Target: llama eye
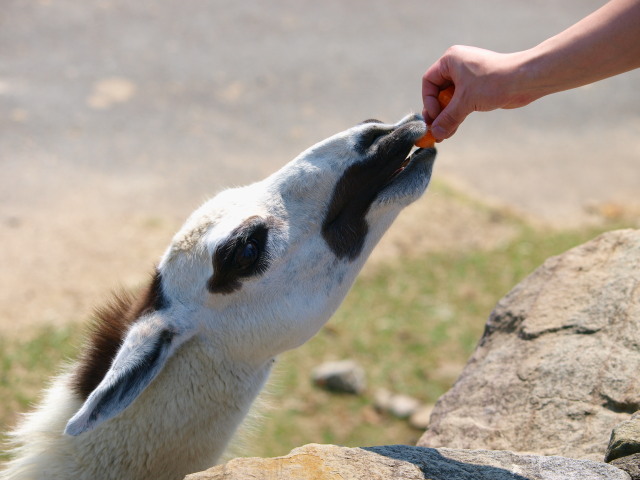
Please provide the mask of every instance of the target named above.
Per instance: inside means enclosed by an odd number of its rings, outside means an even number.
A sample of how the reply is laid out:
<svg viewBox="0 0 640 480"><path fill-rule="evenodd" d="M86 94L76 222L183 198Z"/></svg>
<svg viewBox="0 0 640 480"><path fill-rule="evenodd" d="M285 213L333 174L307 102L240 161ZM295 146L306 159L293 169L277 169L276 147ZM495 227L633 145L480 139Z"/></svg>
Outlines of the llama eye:
<svg viewBox="0 0 640 480"><path fill-rule="evenodd" d="M255 240L252 239L242 246L240 246L236 252L235 258L235 262L238 267L245 269L253 265L258 258L260 253L258 245Z"/></svg>
<svg viewBox="0 0 640 480"><path fill-rule="evenodd" d="M265 273L270 264L270 258L267 239L269 231L269 226L265 220L259 217L251 217L230 234L227 240L217 246L212 256L213 275L208 279L207 288L213 294L229 294L242 288L242 280L259 276Z"/></svg>

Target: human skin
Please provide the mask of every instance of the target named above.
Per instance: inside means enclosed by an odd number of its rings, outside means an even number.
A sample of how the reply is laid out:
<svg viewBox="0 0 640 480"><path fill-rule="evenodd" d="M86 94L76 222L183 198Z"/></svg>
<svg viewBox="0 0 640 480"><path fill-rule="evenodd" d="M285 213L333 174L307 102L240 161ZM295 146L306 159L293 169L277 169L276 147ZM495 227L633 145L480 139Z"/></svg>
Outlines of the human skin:
<svg viewBox="0 0 640 480"><path fill-rule="evenodd" d="M527 50L511 53L499 53L475 47L458 45L450 47L422 76L423 115L437 141L451 137L469 114L475 111L489 111L501 108L509 109L522 107L544 96L595 82L640 67L640 0L611 0L607 4L560 33ZM452 84L456 87L454 96L446 108L442 109L437 100L438 91Z"/></svg>

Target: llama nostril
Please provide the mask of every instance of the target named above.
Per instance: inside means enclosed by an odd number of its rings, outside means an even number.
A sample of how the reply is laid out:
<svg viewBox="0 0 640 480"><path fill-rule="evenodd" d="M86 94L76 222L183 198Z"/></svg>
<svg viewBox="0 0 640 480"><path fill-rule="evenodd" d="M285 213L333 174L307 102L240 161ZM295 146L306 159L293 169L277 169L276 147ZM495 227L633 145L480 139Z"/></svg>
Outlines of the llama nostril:
<svg viewBox="0 0 640 480"><path fill-rule="evenodd" d="M361 133L357 141L356 145L356 149L359 153L363 154L369 149L381 138L393 131L394 127L388 126L384 129L381 124L380 126L376 124L370 127L365 131Z"/></svg>
<svg viewBox="0 0 640 480"><path fill-rule="evenodd" d="M401 120L401 124L408 123L416 121L419 121L424 123L424 119L423 115L419 113L415 113L407 117L402 121Z"/></svg>
<svg viewBox="0 0 640 480"><path fill-rule="evenodd" d="M360 125L364 124L373 123L377 123L381 124L385 122L375 119L368 119L361 122Z"/></svg>

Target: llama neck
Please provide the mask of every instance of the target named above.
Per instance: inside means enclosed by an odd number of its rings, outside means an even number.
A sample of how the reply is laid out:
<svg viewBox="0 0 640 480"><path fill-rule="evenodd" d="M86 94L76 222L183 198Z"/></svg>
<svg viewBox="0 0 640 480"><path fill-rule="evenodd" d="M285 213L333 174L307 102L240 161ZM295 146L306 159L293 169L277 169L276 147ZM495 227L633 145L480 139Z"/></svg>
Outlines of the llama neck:
<svg viewBox="0 0 640 480"><path fill-rule="evenodd" d="M131 431L130 445L145 445L146 461L136 460L137 464L145 466L145 472L131 472L144 478L165 478L166 472L175 472L177 478L198 470L193 467L205 469L214 464L222 454L249 410L253 401L266 381L271 368L271 360L262 365L244 365L226 360L215 347L204 339L194 338L170 360L163 371L133 404L119 416L104 424L116 435ZM113 461L128 454L122 451L114 455ZM147 469L150 464L157 470L153 474ZM102 439L97 439L96 445L105 444ZM139 478L133 475L127 478Z"/></svg>
<svg viewBox="0 0 640 480"><path fill-rule="evenodd" d="M116 417L77 437L63 435L64 425L82 402L69 387L72 375L60 376L39 408L29 416L18 430L15 440L22 445L15 463L16 471L26 468L27 478L19 475L15 478L57 479L74 478L79 480L99 478L104 479L170 479L183 478L186 474L208 468L216 463L226 448L269 375L272 361L257 365L230 364L212 344L201 338L194 338L189 343L189 347L179 350L168 363L163 371L129 408ZM51 418L51 412L57 412L57 418Z"/></svg>

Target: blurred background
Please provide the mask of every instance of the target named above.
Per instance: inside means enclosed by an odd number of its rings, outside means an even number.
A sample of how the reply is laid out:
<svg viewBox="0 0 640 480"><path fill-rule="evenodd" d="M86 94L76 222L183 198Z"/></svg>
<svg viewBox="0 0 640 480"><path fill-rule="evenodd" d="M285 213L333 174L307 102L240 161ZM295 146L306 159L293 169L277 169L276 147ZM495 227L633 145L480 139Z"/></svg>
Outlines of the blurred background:
<svg viewBox="0 0 640 480"><path fill-rule="evenodd" d="M370 117L393 123L406 114L421 111L421 74L451 44L466 44L507 52L528 48L571 25L606 2L590 0L550 1L452 0L448 2L360 0L342 1L140 1L4 0L0 21L0 346L1 430L15 421L15 414L35 399L44 380L66 356L74 356L86 318L114 287L134 288L143 283L182 220L205 199L225 187L260 180L319 140ZM299 442L405 443L420 435L371 408L371 397L332 397L311 387L304 371L320 361L350 355L378 368L368 372L370 386L403 390L431 403L451 384L475 344L491 307L511 286L547 257L610 227L637 226L640 202L640 70L546 98L522 109L471 115L454 138L440 145L432 189L401 218L380 247L343 309L312 345L283 357L280 387L275 386L274 412L265 414L261 435L279 439L271 451L249 441L248 452L280 455ZM381 304L370 301L377 287Z"/></svg>

